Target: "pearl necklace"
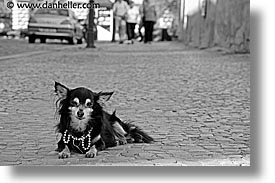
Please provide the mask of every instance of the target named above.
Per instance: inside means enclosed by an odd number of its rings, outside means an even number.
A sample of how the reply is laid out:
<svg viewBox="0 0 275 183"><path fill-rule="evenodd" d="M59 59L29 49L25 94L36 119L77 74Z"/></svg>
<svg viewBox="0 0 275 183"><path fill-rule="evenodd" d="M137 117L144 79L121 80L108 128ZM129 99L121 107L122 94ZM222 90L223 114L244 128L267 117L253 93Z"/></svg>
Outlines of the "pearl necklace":
<svg viewBox="0 0 275 183"><path fill-rule="evenodd" d="M73 140L73 145L77 147L78 149L78 147L79 146L75 145L75 141L80 141L81 143L82 148L86 151L90 149L91 145L91 136L90 134L93 129L93 128L89 130L86 136L83 135L79 138L72 135L68 133L68 129L67 131L66 129L63 135L63 142L66 144L68 144L71 139ZM84 143L86 139L88 139L88 143L87 147L85 147L85 143Z"/></svg>

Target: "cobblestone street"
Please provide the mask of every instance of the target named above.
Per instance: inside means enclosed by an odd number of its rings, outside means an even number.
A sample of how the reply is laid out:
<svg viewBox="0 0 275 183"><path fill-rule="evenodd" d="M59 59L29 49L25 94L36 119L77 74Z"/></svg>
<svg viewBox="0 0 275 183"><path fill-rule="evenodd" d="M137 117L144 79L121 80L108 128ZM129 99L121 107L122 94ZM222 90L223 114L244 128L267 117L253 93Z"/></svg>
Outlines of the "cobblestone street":
<svg viewBox="0 0 275 183"><path fill-rule="evenodd" d="M167 42L147 44L136 43L132 45L121 45L114 43L96 43L97 49L84 49L85 45L70 46L58 43L36 44L28 44L26 40L0 40L0 165L95 165L100 166L111 165L120 166L124 165L135 166L250 166L250 54L227 54L212 50L201 50L186 48L181 43L173 42ZM106 105L108 111L116 110L120 119L133 121L156 140L151 144L129 144L115 147L99 152L98 156L92 159L86 159L84 155L74 154L69 159L59 159L54 151L56 144L55 126L57 122L55 114L55 97L53 91L54 81L58 81L72 88L84 85L94 91L115 91L114 95Z"/></svg>

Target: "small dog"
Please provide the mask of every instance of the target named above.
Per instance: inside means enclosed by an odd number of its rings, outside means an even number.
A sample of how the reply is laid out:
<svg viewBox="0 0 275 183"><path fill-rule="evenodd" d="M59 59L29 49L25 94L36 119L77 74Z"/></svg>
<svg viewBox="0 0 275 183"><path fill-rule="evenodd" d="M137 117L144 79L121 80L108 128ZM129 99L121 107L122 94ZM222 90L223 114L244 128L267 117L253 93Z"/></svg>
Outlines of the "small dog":
<svg viewBox="0 0 275 183"><path fill-rule="evenodd" d="M122 145L128 143L149 143L154 141L153 138L148 135L138 127L130 123L123 122L116 116L115 112L110 114L103 110L102 104L110 99L113 93L114 92L102 92L96 93L86 88L82 87L71 89L68 88L61 83L55 82L55 93L57 94L58 98L56 102L57 112L60 118L56 127L58 133L62 134L57 144L58 158L67 158L71 156L71 152L76 152L84 154L88 158L92 158L96 156L98 151L111 147L117 146L118 144Z"/></svg>

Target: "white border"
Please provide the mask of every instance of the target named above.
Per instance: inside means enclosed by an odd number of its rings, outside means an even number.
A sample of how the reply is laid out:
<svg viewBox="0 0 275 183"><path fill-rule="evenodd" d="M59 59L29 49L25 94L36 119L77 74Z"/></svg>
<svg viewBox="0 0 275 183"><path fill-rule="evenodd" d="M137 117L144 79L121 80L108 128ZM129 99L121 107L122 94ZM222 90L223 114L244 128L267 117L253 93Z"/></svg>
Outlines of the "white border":
<svg viewBox="0 0 275 183"><path fill-rule="evenodd" d="M122 171L126 169L121 169L122 172L115 175L111 173L111 175L108 173L117 168L114 167L107 170L102 169L103 173L97 176L91 170L91 175L84 175L76 169L75 178L72 176L67 177L57 176L51 176L48 172L43 176L37 176L17 175L15 168L0 167L0 179L2 183L21 182L23 183L52 182L50 183L59 182L73 183L82 181L95 182L132 182L199 182L224 183L228 182L241 183L247 182L251 183L258 182L274 182L275 178L274 173L275 154L274 147L275 146L274 127L275 122L274 118L275 112L274 103L275 89L274 91L275 79L274 72L275 74L275 48L274 44L275 40L275 28L274 30L275 20L274 1L268 0L251 0L251 11L255 12L259 16L261 21L258 25L262 26L259 29L261 33L258 38L259 42L253 44L259 44L258 48L260 48L259 53L261 66L260 73L262 73L259 87L261 95L260 100L261 118L258 122L261 127L261 140L258 147L261 157L256 161L260 164L256 165L258 170L253 175L253 172L247 175L242 176L240 175L234 176L234 173L230 174L230 168L228 175L221 175L213 173L208 176L204 173L200 176L201 168L198 173L194 172L189 176L184 173L186 168L182 169L182 175L178 172L176 175L172 172L176 169L163 168L158 168L159 175L155 172L153 176L146 174L146 176L138 172L129 176ZM209 167L205 167L206 171ZM74 171L70 170L71 174Z"/></svg>

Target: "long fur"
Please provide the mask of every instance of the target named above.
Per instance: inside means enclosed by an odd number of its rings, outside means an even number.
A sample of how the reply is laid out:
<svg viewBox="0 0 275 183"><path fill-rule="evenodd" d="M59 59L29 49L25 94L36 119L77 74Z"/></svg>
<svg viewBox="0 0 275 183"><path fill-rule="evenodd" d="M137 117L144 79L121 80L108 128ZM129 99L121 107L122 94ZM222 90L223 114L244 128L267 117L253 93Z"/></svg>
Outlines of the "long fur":
<svg viewBox="0 0 275 183"><path fill-rule="evenodd" d="M140 128L132 123L128 122L124 122L119 119L116 115L116 111L115 110L111 116L110 122L111 121L115 121L119 123L125 131L127 134L127 139L129 139L133 141L135 143L150 143L154 141L155 140L151 137L145 132ZM128 141L129 143L129 140Z"/></svg>

